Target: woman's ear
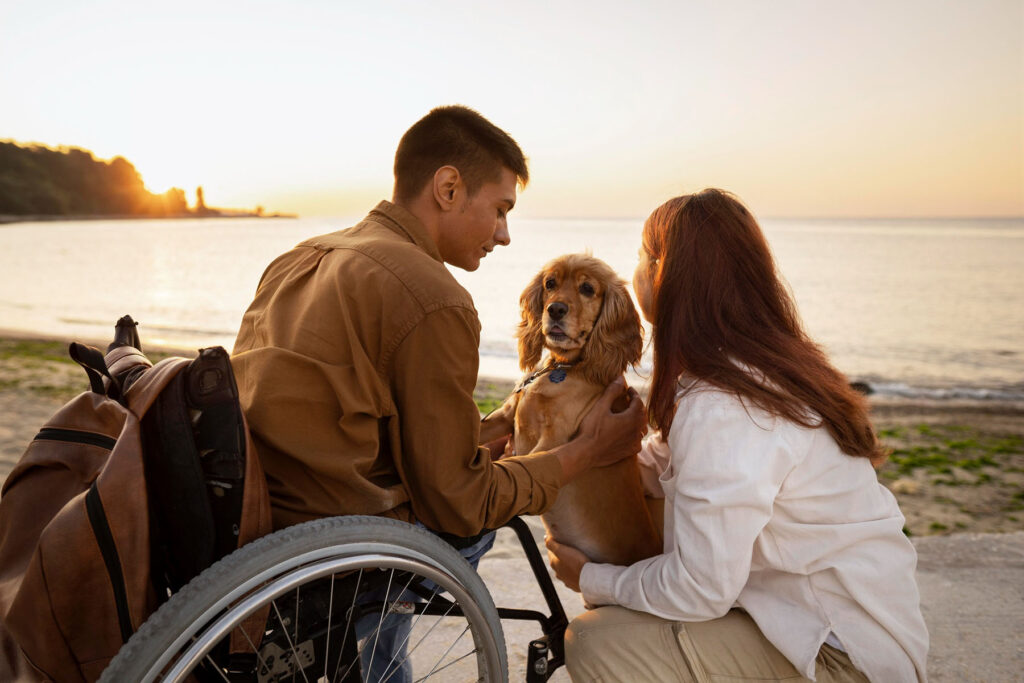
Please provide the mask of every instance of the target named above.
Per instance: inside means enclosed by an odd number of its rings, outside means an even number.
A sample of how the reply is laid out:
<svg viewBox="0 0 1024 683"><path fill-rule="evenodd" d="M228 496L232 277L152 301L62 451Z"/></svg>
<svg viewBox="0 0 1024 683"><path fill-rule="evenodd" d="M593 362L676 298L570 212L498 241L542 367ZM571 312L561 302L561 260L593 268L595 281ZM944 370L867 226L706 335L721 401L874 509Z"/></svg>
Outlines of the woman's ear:
<svg viewBox="0 0 1024 683"><path fill-rule="evenodd" d="M542 325L543 305L543 282L544 274L542 270L524 290L520 298L521 320L519 326L518 335L519 366L524 371L532 370L539 362L544 346L544 341Z"/></svg>
<svg viewBox="0 0 1024 683"><path fill-rule="evenodd" d="M607 283L601 312L586 346L583 372L595 383L605 385L624 373L627 367L638 363L642 355L643 332L639 316L623 281L616 278Z"/></svg>

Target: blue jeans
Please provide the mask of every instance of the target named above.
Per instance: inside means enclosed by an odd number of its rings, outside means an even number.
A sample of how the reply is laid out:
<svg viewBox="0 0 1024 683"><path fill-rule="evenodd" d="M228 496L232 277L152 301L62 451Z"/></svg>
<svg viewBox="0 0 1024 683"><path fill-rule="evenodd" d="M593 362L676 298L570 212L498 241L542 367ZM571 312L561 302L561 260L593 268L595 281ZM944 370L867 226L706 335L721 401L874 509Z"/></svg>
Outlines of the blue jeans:
<svg viewBox="0 0 1024 683"><path fill-rule="evenodd" d="M361 662L364 681L386 681L390 683L413 683L411 662L406 661L406 647L412 627L412 614L390 613L381 621L378 615L366 615L356 623L356 635L359 640L376 638L376 646L368 639L361 652ZM389 595L385 596L386 589L378 589L365 596L361 601L378 601L386 599L389 605L395 602L422 602L421 598L408 589L399 594L401 587L392 585ZM458 550L475 570L480 560L495 542L495 531L484 535L474 545ZM423 581L429 591L434 588L432 583ZM417 522L417 526L424 527Z"/></svg>

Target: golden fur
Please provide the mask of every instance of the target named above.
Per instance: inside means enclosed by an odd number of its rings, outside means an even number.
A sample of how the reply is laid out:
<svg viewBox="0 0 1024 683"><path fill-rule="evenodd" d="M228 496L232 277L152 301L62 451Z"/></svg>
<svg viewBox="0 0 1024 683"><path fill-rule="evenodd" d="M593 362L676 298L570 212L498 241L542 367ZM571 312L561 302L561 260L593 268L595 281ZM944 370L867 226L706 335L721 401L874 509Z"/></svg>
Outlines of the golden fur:
<svg viewBox="0 0 1024 683"><path fill-rule="evenodd" d="M642 330L639 317L624 283L606 263L586 254L565 255L547 264L522 293L519 338L520 365L524 371L535 372L545 349L549 355L542 369L558 363L571 364L561 382L558 374L541 374L494 412L494 423L512 418L515 435L508 451L523 454L550 449L571 440L587 412L611 381L623 374L627 366L638 362L642 351ZM562 488L554 505L542 516L549 533L561 543L578 548L594 561L626 565L661 552L660 531L655 526L645 502L635 455L610 466L590 469ZM482 425L482 441L489 441L488 418Z"/></svg>

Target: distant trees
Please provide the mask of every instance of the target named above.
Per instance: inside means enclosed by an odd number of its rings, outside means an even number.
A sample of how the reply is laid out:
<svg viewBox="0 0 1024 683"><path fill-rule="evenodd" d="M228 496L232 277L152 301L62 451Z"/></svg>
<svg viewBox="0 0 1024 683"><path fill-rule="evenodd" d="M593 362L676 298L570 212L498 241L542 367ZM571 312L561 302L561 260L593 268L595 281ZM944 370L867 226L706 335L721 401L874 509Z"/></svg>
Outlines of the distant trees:
<svg viewBox="0 0 1024 683"><path fill-rule="evenodd" d="M174 188L160 195L147 192L140 175L131 163L119 156L109 161L97 160L89 151L77 148L52 149L37 145L21 146L11 142L0 142L0 214L27 215L114 215L163 216L188 215L189 211L183 190Z"/></svg>

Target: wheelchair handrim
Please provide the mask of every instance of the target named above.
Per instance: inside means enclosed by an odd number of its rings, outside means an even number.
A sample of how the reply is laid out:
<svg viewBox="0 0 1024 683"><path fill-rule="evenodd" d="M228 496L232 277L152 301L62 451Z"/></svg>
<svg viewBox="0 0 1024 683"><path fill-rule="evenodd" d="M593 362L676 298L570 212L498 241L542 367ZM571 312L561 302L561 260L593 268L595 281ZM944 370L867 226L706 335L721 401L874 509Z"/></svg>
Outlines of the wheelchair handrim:
<svg viewBox="0 0 1024 683"><path fill-rule="evenodd" d="M359 569L369 564L373 567L416 572L448 591L463 608L470 623L484 623L483 613L459 581L430 558L415 551L406 551L410 558L378 552L386 544L357 543L314 550L294 558L296 566L282 573L279 568L270 568L249 579L204 611L194 622L196 626L181 633L157 661L143 680L152 681L162 675L163 679L175 681L186 675L225 637L242 622L270 601L310 581L335 574ZM500 664L495 656L497 645L490 630L485 628L472 631L478 650L483 650L487 671L500 671ZM160 674L177 654L178 660L166 674ZM215 616L229 608L231 612L221 617ZM346 556L337 556L342 548ZM194 639L186 649L185 644Z"/></svg>

